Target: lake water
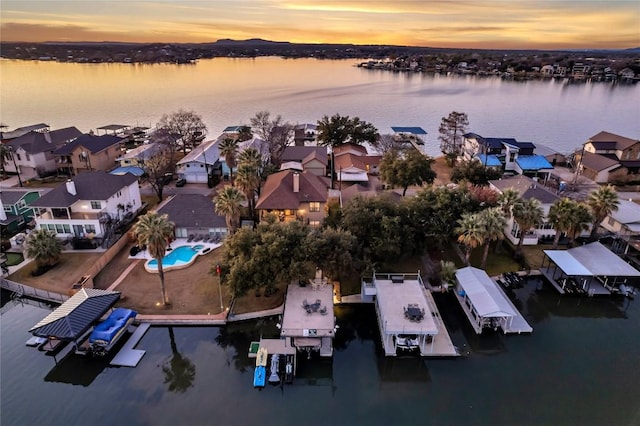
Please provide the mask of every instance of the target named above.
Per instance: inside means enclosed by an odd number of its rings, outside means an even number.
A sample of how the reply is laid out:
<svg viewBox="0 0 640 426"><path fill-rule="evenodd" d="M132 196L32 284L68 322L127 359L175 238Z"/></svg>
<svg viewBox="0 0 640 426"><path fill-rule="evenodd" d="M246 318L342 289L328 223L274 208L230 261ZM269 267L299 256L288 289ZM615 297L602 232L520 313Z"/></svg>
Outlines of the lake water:
<svg viewBox="0 0 640 426"><path fill-rule="evenodd" d="M330 361L300 357L301 364L294 384L257 390L252 389L254 360L246 357L250 340L276 335L275 318L230 325L226 327L152 327L137 346L148 351L137 368L112 368L95 361L71 356L55 364L53 359L23 344L30 336L26 331L48 313L34 306L6 305L1 316L1 425L210 425L400 425L405 424L468 425L640 425L640 315L639 302L626 299L561 297L537 280L511 294L534 330L532 335L474 334L452 295L436 295L436 300L454 342L466 355L456 359L385 358L381 352L374 310L370 305L339 306L336 310L339 325L334 356Z"/></svg>
<svg viewBox="0 0 640 426"><path fill-rule="evenodd" d="M2 121L11 128L42 122L50 124L52 129L74 125L84 132L109 123L154 126L162 115L182 108L196 111L203 117L212 139L228 125L246 124L259 110L267 110L293 123L315 123L324 115L340 114L359 117L374 124L383 133L391 133L391 126L420 126L427 130L428 153L439 154L438 129L442 117L454 110L467 112L470 123L468 130L489 137L509 137L550 146L561 152L570 152L602 129L633 138L640 137L640 85L619 85L607 83L589 83L571 84L559 81L507 82L498 78L456 77L371 70L354 67L355 60L282 59L261 57L254 59L235 59L221 58L201 61L194 65L83 64L0 60Z"/></svg>

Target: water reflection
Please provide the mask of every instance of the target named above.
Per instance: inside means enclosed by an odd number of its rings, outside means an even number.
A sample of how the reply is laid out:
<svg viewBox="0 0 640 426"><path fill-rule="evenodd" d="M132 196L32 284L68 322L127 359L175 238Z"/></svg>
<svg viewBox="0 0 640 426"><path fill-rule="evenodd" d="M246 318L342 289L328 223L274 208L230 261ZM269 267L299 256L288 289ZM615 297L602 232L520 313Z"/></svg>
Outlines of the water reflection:
<svg viewBox="0 0 640 426"><path fill-rule="evenodd" d="M162 368L165 375L164 383L168 385L168 389L170 392L183 393L188 389L192 387L195 379L196 369L194 364L186 357L179 353L177 347L173 330L173 327L168 327L172 356L169 362L165 363Z"/></svg>
<svg viewBox="0 0 640 426"><path fill-rule="evenodd" d="M235 350L230 359L227 353L227 365L233 364L236 369L241 372L252 371L255 365L255 360L248 357L249 346L252 341L259 341L260 337L269 338L278 338L280 332L276 326L279 317L269 317L253 321L242 321L229 323L219 329L219 333L215 338L215 342L227 352L227 348Z"/></svg>

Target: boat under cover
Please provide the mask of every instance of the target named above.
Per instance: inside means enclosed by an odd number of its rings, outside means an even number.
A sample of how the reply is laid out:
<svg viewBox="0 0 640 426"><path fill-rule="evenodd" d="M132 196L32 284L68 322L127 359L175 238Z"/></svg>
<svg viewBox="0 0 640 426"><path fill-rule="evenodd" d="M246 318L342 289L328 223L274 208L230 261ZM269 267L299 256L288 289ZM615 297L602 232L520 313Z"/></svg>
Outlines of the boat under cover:
<svg viewBox="0 0 640 426"><path fill-rule="evenodd" d="M97 324L94 328L89 337L89 342L93 350L109 348L120 338L127 328L134 320L137 315L137 312L130 309L122 308L117 308L104 320Z"/></svg>

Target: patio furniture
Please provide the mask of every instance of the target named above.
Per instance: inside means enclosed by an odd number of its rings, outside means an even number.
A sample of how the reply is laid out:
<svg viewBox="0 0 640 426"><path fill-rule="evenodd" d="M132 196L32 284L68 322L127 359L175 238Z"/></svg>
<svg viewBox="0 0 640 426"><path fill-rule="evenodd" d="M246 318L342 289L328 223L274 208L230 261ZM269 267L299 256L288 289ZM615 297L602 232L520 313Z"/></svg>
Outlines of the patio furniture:
<svg viewBox="0 0 640 426"><path fill-rule="evenodd" d="M187 240L188 243L189 241L189 243L193 241L195 237L195 235L194 234L190 234Z"/></svg>
<svg viewBox="0 0 640 426"><path fill-rule="evenodd" d="M194 240L194 242L198 242L202 241L203 237L201 234L198 234Z"/></svg>
<svg viewBox="0 0 640 426"><path fill-rule="evenodd" d="M321 314L322 315L327 315L328 311L327 313L327 308L325 305L324 307L319 310L319 311Z"/></svg>
<svg viewBox="0 0 640 426"><path fill-rule="evenodd" d="M209 242L210 238L210 235L209 234L205 234L203 238L203 242Z"/></svg>

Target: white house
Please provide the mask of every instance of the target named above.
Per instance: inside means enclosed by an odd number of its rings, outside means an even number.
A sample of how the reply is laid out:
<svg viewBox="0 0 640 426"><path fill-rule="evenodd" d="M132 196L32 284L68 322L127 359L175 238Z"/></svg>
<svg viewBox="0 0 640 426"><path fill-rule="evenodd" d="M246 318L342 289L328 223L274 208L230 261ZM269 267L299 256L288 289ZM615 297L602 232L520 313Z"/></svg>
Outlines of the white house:
<svg viewBox="0 0 640 426"><path fill-rule="evenodd" d="M177 172L179 177L185 179L187 183L208 183L208 177L219 160L219 142L223 139L219 139L207 141L194 148L183 158L177 164Z"/></svg>
<svg viewBox="0 0 640 426"><path fill-rule="evenodd" d="M518 191L522 199L529 199L533 198L539 201L544 213L544 219L542 224L536 229L526 230L523 245L537 245L539 238L552 238L555 234L555 230L546 220L550 207L561 198L533 179L523 175L519 175L508 178L497 180L493 180L489 182L491 187L501 193L507 189L514 189ZM505 235L512 243L517 244L520 236L520 229L518 225L511 216L507 221L507 226L505 229Z"/></svg>
<svg viewBox="0 0 640 426"><path fill-rule="evenodd" d="M138 211L141 207L141 199L137 179L133 174L113 175L103 171L88 171L71 178L65 183L55 188L30 204L35 210L35 220L37 229L43 228L55 232L59 238L75 237L104 237L114 224L128 214Z"/></svg>

